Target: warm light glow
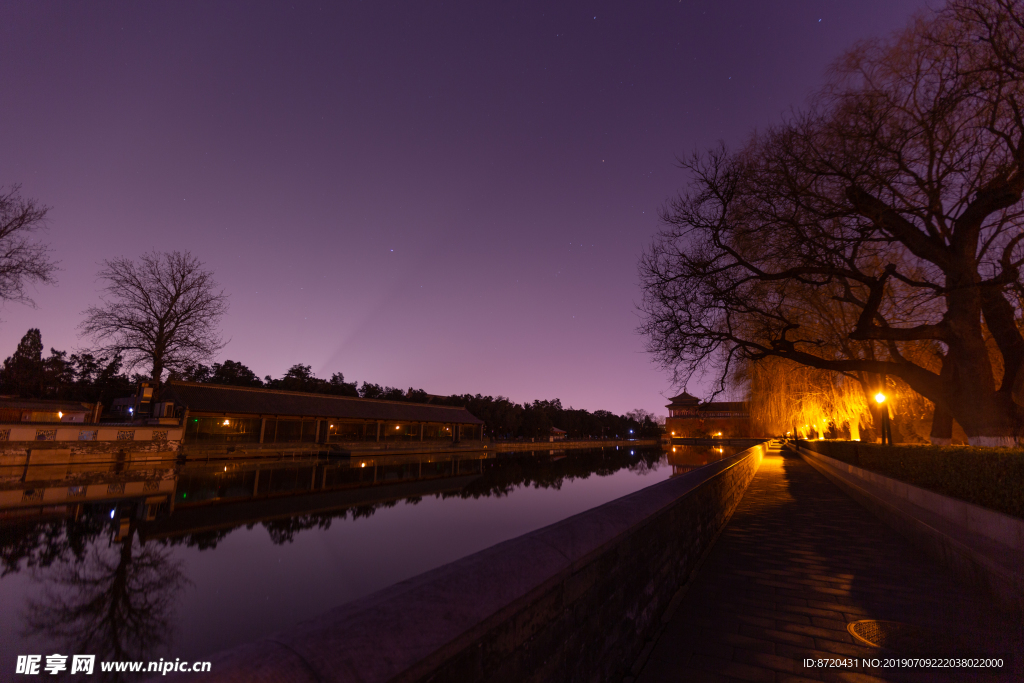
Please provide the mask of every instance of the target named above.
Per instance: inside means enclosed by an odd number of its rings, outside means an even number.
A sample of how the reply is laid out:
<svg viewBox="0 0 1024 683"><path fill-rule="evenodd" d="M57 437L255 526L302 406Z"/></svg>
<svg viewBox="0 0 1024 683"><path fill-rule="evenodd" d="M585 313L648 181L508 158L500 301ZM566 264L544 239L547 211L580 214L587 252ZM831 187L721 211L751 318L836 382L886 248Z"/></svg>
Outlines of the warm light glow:
<svg viewBox="0 0 1024 683"><path fill-rule="evenodd" d="M63 415L64 414L60 411L58 411L58 415L59 419L62 419Z"/></svg>
<svg viewBox="0 0 1024 683"><path fill-rule="evenodd" d="M334 427L333 423L332 425L328 425L331 427L329 428L334 428Z"/></svg>
<svg viewBox="0 0 1024 683"><path fill-rule="evenodd" d="M224 471L226 472L227 471L227 467L224 467Z"/></svg>
<svg viewBox="0 0 1024 683"><path fill-rule="evenodd" d="M365 463L361 463L361 465L360 466L364 468L365 468L366 464L365 466Z"/></svg>
<svg viewBox="0 0 1024 683"><path fill-rule="evenodd" d="M401 428L400 427L396 425L395 429L397 430Z"/></svg>
<svg viewBox="0 0 1024 683"><path fill-rule="evenodd" d="M675 433L673 430L671 433L672 437L673 435L674 437Z"/></svg>
<svg viewBox="0 0 1024 683"><path fill-rule="evenodd" d="M229 425L229 420L227 419L226 418L223 422L224 427Z"/></svg>
<svg viewBox="0 0 1024 683"><path fill-rule="evenodd" d="M877 403L881 404L882 403L886 400L886 396L881 392L880 392L874 396Z"/></svg>

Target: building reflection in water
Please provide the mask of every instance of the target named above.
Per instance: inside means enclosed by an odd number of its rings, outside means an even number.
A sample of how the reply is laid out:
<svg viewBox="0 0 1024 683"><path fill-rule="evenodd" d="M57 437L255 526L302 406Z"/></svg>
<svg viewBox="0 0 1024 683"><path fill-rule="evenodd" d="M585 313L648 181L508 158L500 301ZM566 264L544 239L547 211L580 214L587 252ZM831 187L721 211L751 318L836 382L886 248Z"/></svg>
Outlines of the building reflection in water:
<svg viewBox="0 0 1024 683"><path fill-rule="evenodd" d="M712 443L699 445L673 445L666 448L667 459L673 470L673 476L685 473L718 461L739 452L743 448L723 444L718 446Z"/></svg>
<svg viewBox="0 0 1024 683"><path fill-rule="evenodd" d="M725 456L730 451L677 446L674 450L617 448L502 454L492 452L382 456L360 459L310 459L61 463L12 468L0 466L0 567L3 577L32 580L0 583L0 589L16 585L19 595L1 595L4 604L21 603L20 647L32 644L38 651L97 654L97 660L140 660L199 653L169 650L181 625L174 610L190 587L189 571L175 553L182 546L203 552L216 548L233 530L261 525L275 545L289 544L308 529L326 530L338 519L361 520L402 501L415 502L427 497L473 499L506 497L517 489L560 489L568 482L620 474L638 475L626 493L658 480L643 476L669 461L673 473L684 472Z"/></svg>

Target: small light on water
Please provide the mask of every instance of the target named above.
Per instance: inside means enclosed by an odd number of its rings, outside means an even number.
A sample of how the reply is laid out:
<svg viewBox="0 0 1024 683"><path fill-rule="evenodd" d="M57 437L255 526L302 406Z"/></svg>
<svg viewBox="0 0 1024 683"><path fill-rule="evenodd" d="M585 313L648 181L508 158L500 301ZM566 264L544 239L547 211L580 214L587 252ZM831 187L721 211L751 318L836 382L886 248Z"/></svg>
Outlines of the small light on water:
<svg viewBox="0 0 1024 683"><path fill-rule="evenodd" d="M115 511L113 508L110 513L110 518L113 519L115 515Z"/></svg>

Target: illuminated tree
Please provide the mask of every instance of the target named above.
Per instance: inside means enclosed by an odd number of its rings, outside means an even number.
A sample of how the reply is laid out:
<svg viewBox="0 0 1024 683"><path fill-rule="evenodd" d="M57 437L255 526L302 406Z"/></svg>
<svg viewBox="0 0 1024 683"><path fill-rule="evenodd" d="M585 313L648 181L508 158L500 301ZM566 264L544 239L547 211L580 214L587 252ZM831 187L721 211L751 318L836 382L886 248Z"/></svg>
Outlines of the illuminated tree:
<svg viewBox="0 0 1024 683"><path fill-rule="evenodd" d="M723 384L736 363L771 358L852 376L897 378L957 420L975 445L1012 445L1023 415L1012 394L1024 375L1024 336L1021 332L1021 267L1024 262L1024 97L1019 47L1024 43L1024 11L1018 1L979 0L959 3L929 18L920 18L891 40L864 43L847 53L833 68L830 82L807 110L760 134L736 154L719 148L683 162L693 179L689 190L671 203L662 215L667 225L641 260L643 324L650 352L682 382L698 373L713 372ZM989 334L1004 371L996 376L985 335Z"/></svg>

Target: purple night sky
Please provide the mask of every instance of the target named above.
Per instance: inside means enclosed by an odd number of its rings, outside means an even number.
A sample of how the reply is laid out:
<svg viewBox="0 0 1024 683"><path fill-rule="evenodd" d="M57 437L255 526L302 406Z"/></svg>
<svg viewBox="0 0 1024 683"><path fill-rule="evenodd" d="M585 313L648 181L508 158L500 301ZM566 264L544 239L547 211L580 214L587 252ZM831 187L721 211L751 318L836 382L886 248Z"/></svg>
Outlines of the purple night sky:
<svg viewBox="0 0 1024 683"><path fill-rule="evenodd" d="M657 210L685 181L674 158L722 140L733 146L806 99L832 60L856 41L898 29L924 3L918 0L806 1L773 2L513 3L450 2L230 3L7 2L0 4L0 185L22 184L22 194L52 207L46 235L62 265L58 284L35 291L36 309L9 303L0 312L0 358L9 356L28 327L40 327L45 346L73 350L87 344L75 334L83 310L97 299L99 261L157 250L188 249L205 262L231 297L222 355L276 378L294 363L308 363L321 378L341 370L347 379L446 393L502 394L518 401L559 397L574 408L663 411L670 379L650 362L636 333L637 258L658 228Z"/></svg>

